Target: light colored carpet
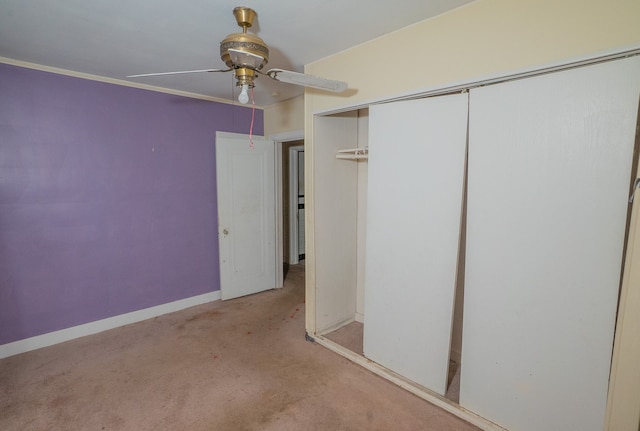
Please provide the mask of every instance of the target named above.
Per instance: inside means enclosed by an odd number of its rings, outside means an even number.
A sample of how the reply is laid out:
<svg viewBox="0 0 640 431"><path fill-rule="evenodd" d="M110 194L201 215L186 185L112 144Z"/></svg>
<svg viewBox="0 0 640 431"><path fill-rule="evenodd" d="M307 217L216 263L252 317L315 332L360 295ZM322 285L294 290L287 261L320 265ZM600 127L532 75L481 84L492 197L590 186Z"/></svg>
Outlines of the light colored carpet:
<svg viewBox="0 0 640 431"><path fill-rule="evenodd" d="M354 321L330 333L325 335L326 338L360 355L363 355L363 342L364 326L362 323Z"/></svg>
<svg viewBox="0 0 640 431"><path fill-rule="evenodd" d="M304 268L291 266L284 288L226 302L214 302L50 347L0 360L0 429L4 431L55 430L191 430L457 430L470 431L476 428L316 344L304 340Z"/></svg>
<svg viewBox="0 0 640 431"><path fill-rule="evenodd" d="M364 355L363 346L364 324L355 321L325 335L326 338L360 355ZM459 404L460 382L460 365L454 361L450 361L449 372L445 397L454 402Z"/></svg>

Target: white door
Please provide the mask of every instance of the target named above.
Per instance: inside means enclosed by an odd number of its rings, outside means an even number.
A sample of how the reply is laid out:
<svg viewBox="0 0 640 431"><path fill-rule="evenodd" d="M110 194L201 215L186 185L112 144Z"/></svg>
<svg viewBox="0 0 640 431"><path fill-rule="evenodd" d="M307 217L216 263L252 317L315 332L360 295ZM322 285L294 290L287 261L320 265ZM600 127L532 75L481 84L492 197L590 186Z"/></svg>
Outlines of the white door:
<svg viewBox="0 0 640 431"><path fill-rule="evenodd" d="M603 430L628 203L628 198L640 86L640 57L627 59L471 90L470 103L466 265L460 405L508 429L526 431L551 430L580 431Z"/></svg>
<svg viewBox="0 0 640 431"><path fill-rule="evenodd" d="M225 133L218 133L216 137L216 158L219 224L218 229L220 261L221 295L223 300L255 293L276 287L276 258L275 185L275 147L274 142L253 136L253 147L248 136Z"/></svg>
<svg viewBox="0 0 640 431"><path fill-rule="evenodd" d="M366 267L364 306L364 355L374 361L444 396L447 381L463 196L466 147L467 95L462 94L371 106L369 113L369 147Z"/></svg>

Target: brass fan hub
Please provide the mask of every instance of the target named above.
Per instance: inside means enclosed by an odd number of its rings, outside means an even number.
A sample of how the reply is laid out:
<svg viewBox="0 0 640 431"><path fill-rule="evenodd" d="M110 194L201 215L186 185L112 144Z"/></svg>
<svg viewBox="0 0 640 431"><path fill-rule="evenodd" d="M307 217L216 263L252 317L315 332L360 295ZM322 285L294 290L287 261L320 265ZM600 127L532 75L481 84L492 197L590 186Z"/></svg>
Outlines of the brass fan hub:
<svg viewBox="0 0 640 431"><path fill-rule="evenodd" d="M243 29L243 33L234 33L227 36L220 44L220 56L227 66L234 69L241 68L250 68L256 70L260 70L267 64L269 55L269 50L265 42L259 37L253 34L248 33L246 30L252 26L257 14L254 10L246 7L236 7L233 12L238 25ZM262 60L254 58L249 58L239 61L234 59L229 51L230 49L260 57Z"/></svg>
<svg viewBox="0 0 640 431"><path fill-rule="evenodd" d="M251 88L254 87L254 81L256 77L256 71L250 68L241 67L235 69L234 72L236 80L236 85L239 86L246 85Z"/></svg>
<svg viewBox="0 0 640 431"><path fill-rule="evenodd" d="M222 60L228 67L233 68L246 66L249 67L254 67L253 65L243 64L235 64L228 49L233 49L251 54L257 56L262 57L263 60L254 69L259 70L267 64L269 56L269 51L267 46L262 39L255 35L247 33L235 33L227 36L220 44L220 55Z"/></svg>

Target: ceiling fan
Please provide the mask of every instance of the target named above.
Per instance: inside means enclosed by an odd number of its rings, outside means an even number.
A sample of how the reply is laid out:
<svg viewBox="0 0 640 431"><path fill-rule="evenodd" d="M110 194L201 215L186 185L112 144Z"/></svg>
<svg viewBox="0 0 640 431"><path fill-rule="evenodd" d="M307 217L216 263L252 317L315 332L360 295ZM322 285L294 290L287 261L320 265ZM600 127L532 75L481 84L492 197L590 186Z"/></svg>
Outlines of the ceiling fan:
<svg viewBox="0 0 640 431"><path fill-rule="evenodd" d="M208 72L228 72L233 71L236 79L236 86L241 87L241 91L238 97L240 103L245 104L249 101L248 90L253 87L258 74L266 76L277 81L340 93L348 87L347 83L280 69L272 69L266 72L261 71L268 61L269 55L269 49L265 42L255 34L248 33L247 29L252 26L257 14L253 9L246 7L236 7L233 11L237 23L242 29L242 33L233 33L227 36L220 44L220 56L227 66L227 69L209 69L140 74L127 76L129 78Z"/></svg>

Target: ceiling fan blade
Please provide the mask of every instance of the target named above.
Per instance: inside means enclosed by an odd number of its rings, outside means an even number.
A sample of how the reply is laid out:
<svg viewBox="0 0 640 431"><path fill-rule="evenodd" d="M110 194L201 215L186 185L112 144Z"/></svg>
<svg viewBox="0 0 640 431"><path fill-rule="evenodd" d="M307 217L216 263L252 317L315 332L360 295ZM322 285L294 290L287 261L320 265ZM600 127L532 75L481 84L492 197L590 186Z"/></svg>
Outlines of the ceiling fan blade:
<svg viewBox="0 0 640 431"><path fill-rule="evenodd" d="M152 73L132 75L127 76L127 78L147 77L152 76L172 75L181 74L197 73L206 72L227 72L233 69L204 69L202 70L178 71L174 72L170 72Z"/></svg>
<svg viewBox="0 0 640 431"><path fill-rule="evenodd" d="M265 73L266 75L275 80L288 83L335 92L339 93L347 89L348 84L344 82L314 76L296 72L279 69L272 69Z"/></svg>

